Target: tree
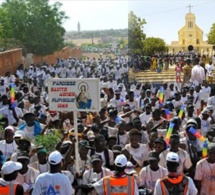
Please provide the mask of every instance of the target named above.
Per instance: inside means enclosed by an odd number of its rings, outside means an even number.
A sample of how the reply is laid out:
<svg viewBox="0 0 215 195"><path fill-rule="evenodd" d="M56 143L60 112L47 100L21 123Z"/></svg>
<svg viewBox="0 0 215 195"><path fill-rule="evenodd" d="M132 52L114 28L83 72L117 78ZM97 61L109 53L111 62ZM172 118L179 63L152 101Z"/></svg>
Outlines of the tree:
<svg viewBox="0 0 215 195"><path fill-rule="evenodd" d="M131 11L128 15L128 47L130 51L134 54L142 54L143 50L144 42L146 36L143 32L143 25L147 23L146 22L145 20L138 17Z"/></svg>
<svg viewBox="0 0 215 195"><path fill-rule="evenodd" d="M32 53L40 55L45 55L50 54L59 49L63 47L65 29L62 26L62 24L67 17L66 17L64 12L60 11L61 6L58 2L52 5L48 5L49 0L7 0L2 5L0 9L0 22L3 27L3 37L7 39L13 38L22 43L26 53Z"/></svg>
<svg viewBox="0 0 215 195"><path fill-rule="evenodd" d="M163 39L159 38L149 37L150 38L146 38L144 42L144 53L148 55L152 55L157 52L160 52L167 51L167 48L165 43Z"/></svg>
<svg viewBox="0 0 215 195"><path fill-rule="evenodd" d="M208 35L208 43L211 44L215 45L215 23L213 23L213 24Z"/></svg>

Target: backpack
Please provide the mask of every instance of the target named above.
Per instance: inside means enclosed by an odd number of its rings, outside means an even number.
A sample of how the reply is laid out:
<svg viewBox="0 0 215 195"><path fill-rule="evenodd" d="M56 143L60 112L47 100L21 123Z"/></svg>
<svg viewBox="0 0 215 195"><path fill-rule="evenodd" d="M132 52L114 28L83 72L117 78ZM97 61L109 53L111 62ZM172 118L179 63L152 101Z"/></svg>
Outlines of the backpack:
<svg viewBox="0 0 215 195"><path fill-rule="evenodd" d="M181 182L176 184L171 183L167 177L163 178L161 181L165 186L169 194L170 195L186 195L187 190L188 186L188 178L185 176L183 176L183 178Z"/></svg>

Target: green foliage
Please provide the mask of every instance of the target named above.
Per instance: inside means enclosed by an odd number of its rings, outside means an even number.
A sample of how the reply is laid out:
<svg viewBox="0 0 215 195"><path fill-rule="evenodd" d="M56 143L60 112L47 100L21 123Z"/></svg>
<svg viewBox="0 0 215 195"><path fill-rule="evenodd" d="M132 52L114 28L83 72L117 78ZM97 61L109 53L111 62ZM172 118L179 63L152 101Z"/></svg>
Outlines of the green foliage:
<svg viewBox="0 0 215 195"><path fill-rule="evenodd" d="M208 35L208 43L211 44L215 45L215 23L213 23L213 24Z"/></svg>
<svg viewBox="0 0 215 195"><path fill-rule="evenodd" d="M142 54L143 50L144 42L146 36L143 32L143 25L147 23L146 22L145 20L138 17L131 11L128 15L128 47L130 51L134 54Z"/></svg>
<svg viewBox="0 0 215 195"><path fill-rule="evenodd" d="M149 37L150 38L146 38L144 42L144 53L147 55L152 55L157 52L167 51L167 48L165 43L163 39L159 38Z"/></svg>
<svg viewBox="0 0 215 195"><path fill-rule="evenodd" d="M62 136L61 131L59 130L55 130L54 132L47 134L42 135L38 135L35 139L36 140L32 140L32 144L33 142L36 146L37 147L43 145L47 150L49 152L53 151L56 145L60 140Z"/></svg>
<svg viewBox="0 0 215 195"><path fill-rule="evenodd" d="M28 53L32 53L40 55L45 55L50 54L59 49L63 47L63 43L65 30L62 26L63 21L67 18L64 12L60 11L61 6L58 2L52 5L48 5L48 0L6 0L0 8L0 21L3 30L2 38L7 39L14 39L22 43L24 47L24 50Z"/></svg>
<svg viewBox="0 0 215 195"><path fill-rule="evenodd" d="M72 48L75 48L77 46L75 44L70 41L65 41L64 43L64 47L68 46Z"/></svg>
<svg viewBox="0 0 215 195"><path fill-rule="evenodd" d="M66 32L65 38L68 39L78 39L82 38L83 39L92 38L92 36L95 37L109 37L107 36L114 37L127 37L128 35L128 29L110 29L108 30L102 30L86 31L82 31L79 33L76 31Z"/></svg>

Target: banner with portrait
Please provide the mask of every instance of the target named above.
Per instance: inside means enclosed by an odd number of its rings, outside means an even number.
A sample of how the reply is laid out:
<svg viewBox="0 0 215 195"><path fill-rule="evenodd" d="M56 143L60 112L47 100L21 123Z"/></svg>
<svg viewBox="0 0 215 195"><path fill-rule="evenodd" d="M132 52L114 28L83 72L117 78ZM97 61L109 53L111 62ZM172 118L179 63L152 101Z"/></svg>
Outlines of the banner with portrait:
<svg viewBox="0 0 215 195"><path fill-rule="evenodd" d="M100 109L100 90L99 79L67 79L56 78L48 80L49 107L50 110L63 111L99 111Z"/></svg>

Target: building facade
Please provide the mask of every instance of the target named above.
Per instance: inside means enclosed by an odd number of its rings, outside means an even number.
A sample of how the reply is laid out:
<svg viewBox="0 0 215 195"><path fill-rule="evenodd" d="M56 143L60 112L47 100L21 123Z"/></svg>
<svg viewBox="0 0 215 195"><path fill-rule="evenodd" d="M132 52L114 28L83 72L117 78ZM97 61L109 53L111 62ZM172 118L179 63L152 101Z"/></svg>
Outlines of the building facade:
<svg viewBox="0 0 215 195"><path fill-rule="evenodd" d="M185 17L185 24L178 32L178 41L172 41L170 46L169 47L169 53L174 53L192 51L197 51L201 54L211 55L213 51L213 45L208 44L207 42L203 40L203 30L198 27L196 23L196 18L194 14L190 12L191 13L187 13Z"/></svg>

